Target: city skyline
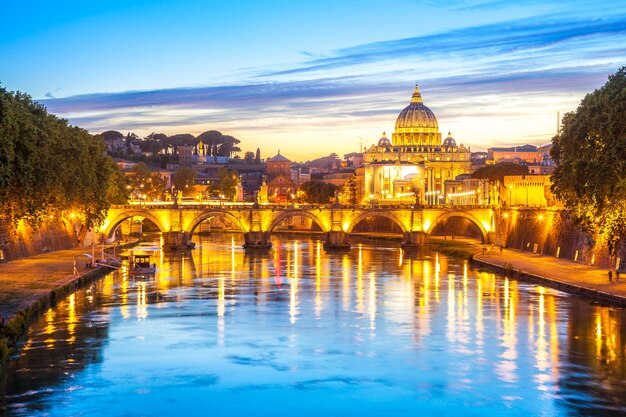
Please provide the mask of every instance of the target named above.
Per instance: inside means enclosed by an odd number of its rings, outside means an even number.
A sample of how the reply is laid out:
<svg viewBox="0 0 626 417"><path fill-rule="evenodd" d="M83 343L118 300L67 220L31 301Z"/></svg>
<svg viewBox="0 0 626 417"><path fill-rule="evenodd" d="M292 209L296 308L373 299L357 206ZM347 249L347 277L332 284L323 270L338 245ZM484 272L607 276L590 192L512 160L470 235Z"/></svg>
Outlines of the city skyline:
<svg viewBox="0 0 626 417"><path fill-rule="evenodd" d="M0 81L5 89L24 91L45 104L50 111L94 133L112 129L144 135L154 132L195 134L212 129L240 138L243 152L261 147L266 157L278 151L295 160L305 160L333 153L358 152L361 141L367 146L374 144L383 132L392 133L397 113L408 104L415 82L419 84L426 105L436 114L442 134L452 131L454 138L475 150L528 143L547 144L556 130L557 112L573 111L585 94L601 86L626 58L626 7L602 1L590 11L586 2L541 2L530 0L513 6L501 1L412 2L395 1L382 5L375 2L319 3L315 5L282 5L278 2L222 4L216 5L190 1L174 6L161 2L115 2L78 9L70 2L38 7L10 4L0 20ZM303 150L303 142L317 145Z"/></svg>

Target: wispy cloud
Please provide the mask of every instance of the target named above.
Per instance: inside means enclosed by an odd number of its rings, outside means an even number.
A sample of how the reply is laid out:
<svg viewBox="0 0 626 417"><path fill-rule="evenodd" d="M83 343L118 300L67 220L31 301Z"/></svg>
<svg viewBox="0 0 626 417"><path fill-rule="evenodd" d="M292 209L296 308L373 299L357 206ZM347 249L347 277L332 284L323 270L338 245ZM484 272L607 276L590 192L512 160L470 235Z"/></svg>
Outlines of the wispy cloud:
<svg viewBox="0 0 626 417"><path fill-rule="evenodd" d="M393 127L395 116L408 100L412 81L423 81L423 93L428 105L435 110L440 121L459 130L469 143L480 146L491 140L515 142L543 135L548 138L553 130L553 115L558 110L571 110L584 93L600 86L608 75L626 62L626 14L622 13L605 18L572 18L548 16L459 29L437 34L367 44L338 50L318 58L305 51L301 52L310 59L297 66L257 73L240 84L232 85L94 94L43 100L50 110L92 130L116 129L145 131L187 129L199 131L217 126L246 134L254 143L287 136L315 138L315 132L324 137L316 142L343 153L342 142L352 147L352 141L341 141L345 135L372 135ZM511 119L526 118L512 129ZM486 1L481 4L486 7L499 1ZM455 2L455 7L465 7L463 2Z"/></svg>

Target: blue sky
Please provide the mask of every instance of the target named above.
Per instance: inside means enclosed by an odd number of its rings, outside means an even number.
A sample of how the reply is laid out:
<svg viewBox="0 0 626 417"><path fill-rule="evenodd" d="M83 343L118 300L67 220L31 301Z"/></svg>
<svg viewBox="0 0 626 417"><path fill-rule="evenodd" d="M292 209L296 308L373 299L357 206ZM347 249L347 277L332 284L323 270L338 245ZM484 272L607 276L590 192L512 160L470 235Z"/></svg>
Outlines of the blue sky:
<svg viewBox="0 0 626 417"><path fill-rule="evenodd" d="M14 2L0 0L0 83L9 90L21 90L44 102L49 110L94 133L110 129L135 132L198 133L213 128L240 138L244 151L261 147L265 157L279 150L293 159L304 160L335 151L340 154L357 150L361 141L372 145L384 131L392 132L397 114L408 103L415 82L419 83L425 102L437 116L443 135L450 129L457 140L479 150L498 144L547 143L556 130L556 114L574 110L582 97L605 82L609 74L626 64L626 3L577 1L428 0L346 1L172 1Z"/></svg>

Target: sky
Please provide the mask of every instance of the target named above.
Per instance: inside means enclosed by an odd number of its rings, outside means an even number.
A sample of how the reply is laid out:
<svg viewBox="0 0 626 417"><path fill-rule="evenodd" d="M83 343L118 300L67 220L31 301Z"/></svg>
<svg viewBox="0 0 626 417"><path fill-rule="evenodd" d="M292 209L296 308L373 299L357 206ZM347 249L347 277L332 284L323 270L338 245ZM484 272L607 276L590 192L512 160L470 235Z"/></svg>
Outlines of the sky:
<svg viewBox="0 0 626 417"><path fill-rule="evenodd" d="M25 92L45 104L48 110L93 133L114 129L144 136L153 132L198 134L211 129L240 138L243 152L261 148L263 158L280 152L293 160L305 161L334 152L342 155L376 143L384 130L391 135L398 114L408 103L417 82L425 104L435 113L444 138L450 130L457 141L477 151L493 146L548 143L557 130L557 114L575 110L584 95L604 85L608 76L626 63L626 1L531 0L414 0L218 1L196 0L18 1L0 0L0 87Z"/></svg>

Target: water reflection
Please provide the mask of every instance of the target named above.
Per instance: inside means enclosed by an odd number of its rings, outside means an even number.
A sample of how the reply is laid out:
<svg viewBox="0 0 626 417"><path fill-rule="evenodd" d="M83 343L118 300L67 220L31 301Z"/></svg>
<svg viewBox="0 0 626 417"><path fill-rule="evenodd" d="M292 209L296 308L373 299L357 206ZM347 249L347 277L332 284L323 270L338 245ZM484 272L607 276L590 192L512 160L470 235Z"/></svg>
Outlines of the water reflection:
<svg viewBox="0 0 626 417"><path fill-rule="evenodd" d="M467 263L436 254L416 257L392 245L359 244L349 253L326 254L320 241L301 236L276 238L272 252L245 254L236 235L199 236L196 250L177 255L159 254L158 271L154 278L130 277L125 270L113 273L84 290L76 292L45 313L34 324L17 357L9 363L7 393L10 415L101 415L105 407L108 415L177 415L184 409L186 415L354 415L396 415L400 413L502 415L626 414L626 313L622 310L596 306L558 292L471 269Z"/></svg>

